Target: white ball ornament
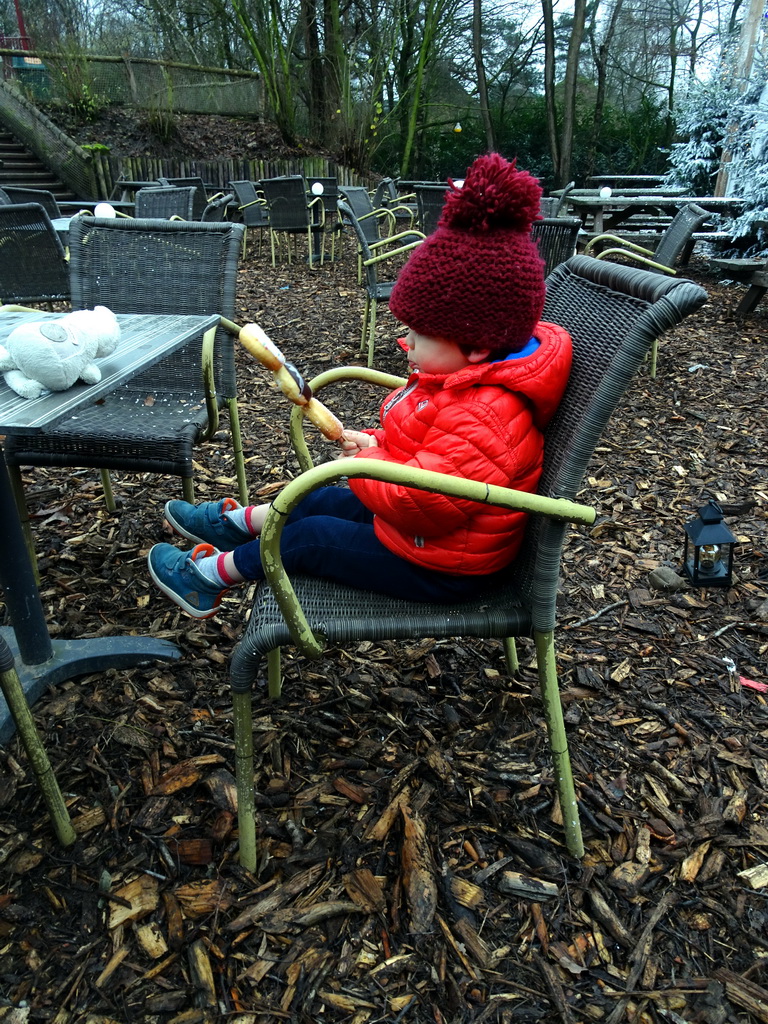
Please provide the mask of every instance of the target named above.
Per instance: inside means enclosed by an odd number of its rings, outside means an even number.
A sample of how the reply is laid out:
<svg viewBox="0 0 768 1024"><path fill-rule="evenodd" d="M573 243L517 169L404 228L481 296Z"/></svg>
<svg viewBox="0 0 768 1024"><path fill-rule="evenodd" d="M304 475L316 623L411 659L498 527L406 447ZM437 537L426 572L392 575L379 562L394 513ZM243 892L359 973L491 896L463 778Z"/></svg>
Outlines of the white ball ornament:
<svg viewBox="0 0 768 1024"><path fill-rule="evenodd" d="M599 193L599 197L603 199L610 198L612 194L612 190L609 186L605 186L600 189Z"/></svg>
<svg viewBox="0 0 768 1024"><path fill-rule="evenodd" d="M311 187L311 191L313 195L318 196L322 195L324 192L324 185L320 182L314 182Z"/></svg>
<svg viewBox="0 0 768 1024"><path fill-rule="evenodd" d="M101 218L116 218L116 210L108 203L104 202L102 203L98 203L94 208L94 216Z"/></svg>

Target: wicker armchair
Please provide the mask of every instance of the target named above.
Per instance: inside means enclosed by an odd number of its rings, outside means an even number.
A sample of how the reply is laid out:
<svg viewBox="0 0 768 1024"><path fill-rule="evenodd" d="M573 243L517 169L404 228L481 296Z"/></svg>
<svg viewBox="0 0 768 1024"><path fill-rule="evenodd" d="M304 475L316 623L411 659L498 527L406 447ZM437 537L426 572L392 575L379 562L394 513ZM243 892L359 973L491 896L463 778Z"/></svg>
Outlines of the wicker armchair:
<svg viewBox="0 0 768 1024"><path fill-rule="evenodd" d="M343 201L352 212L357 220L369 244L376 242L395 231L396 219L394 213L386 207L375 205L371 196L367 189L362 186L340 186L340 191Z"/></svg>
<svg viewBox="0 0 768 1024"><path fill-rule="evenodd" d="M186 500L193 500L193 454L197 445L211 438L218 429L220 408L227 408L240 496L248 501L238 415L233 338L223 323L216 333L212 353L195 342L124 384L98 403L38 434L19 434L6 438L5 454L23 524L25 517L20 467L33 465L100 468L108 506L114 508L108 471L150 472L181 477ZM89 309L100 303L119 313L156 313L221 314L234 330L236 271L244 227L237 224L135 219L102 219L83 216L73 219L70 229L70 260L73 309Z"/></svg>
<svg viewBox="0 0 768 1024"><path fill-rule="evenodd" d="M12 204L39 203L46 211L51 219L60 218L62 214L55 196L49 190L34 189L12 186L4 186L0 191L0 197L4 197L7 202Z"/></svg>
<svg viewBox="0 0 768 1024"><path fill-rule="evenodd" d="M531 236L538 244L539 252L545 263L545 272L548 276L558 265L568 260L575 254L581 223L580 218L557 217L549 217L542 220L535 221L531 230Z"/></svg>
<svg viewBox="0 0 768 1024"><path fill-rule="evenodd" d="M421 231L426 235L430 234L435 231L444 206L446 196L449 190L448 183L418 183L414 187L418 212L417 224Z"/></svg>
<svg viewBox="0 0 768 1024"><path fill-rule="evenodd" d="M244 179L229 182L229 186L232 190L236 198L238 212L245 227L243 238L242 255L244 260L246 256L248 230L252 228L259 231L259 255L261 251L264 231L269 229L269 210L259 182Z"/></svg>
<svg viewBox="0 0 768 1024"><path fill-rule="evenodd" d="M196 192L195 187L179 186L165 186L159 185L155 187L145 187L138 190L135 195L134 217L138 218L151 219L169 219L173 217L187 221L195 220L194 211Z"/></svg>
<svg viewBox="0 0 768 1024"><path fill-rule="evenodd" d="M369 243L364 230L351 208L345 201L339 201L338 211L343 223L349 226L356 236L358 246L359 264L364 275L365 301L361 337L360 352L368 352L368 367L373 365L377 312L379 302L388 302L395 282L394 274L386 279L380 278L380 267L384 261L398 257L420 244L425 238L419 231L408 231L395 234Z"/></svg>
<svg viewBox="0 0 768 1024"><path fill-rule="evenodd" d="M675 264L679 262L685 264L690 257L695 241L692 234L700 229L711 215L695 203L690 203L682 207L662 234L655 249L651 250L635 243L622 236L606 233L595 236L585 245L584 255L594 255L598 260L613 257L629 259L657 272L672 275L676 274ZM608 248L599 248L606 243L616 243Z"/></svg>
<svg viewBox="0 0 768 1024"><path fill-rule="evenodd" d="M593 451L608 421L655 336L678 323L707 299L705 290L686 280L663 280L648 272L577 256L557 268L549 278L544 318L567 327L574 341L574 363L566 394L546 433L545 465L536 496L424 471L420 474L376 460L339 460L312 468L301 432L302 412L292 413L292 436L304 471L275 498L262 534L262 559L268 582L258 584L251 615L231 660L230 677L234 707L241 863L252 870L256 861L251 691L266 656L271 697L280 693L280 645L294 643L307 657L320 657L324 647L364 640L473 636L502 638L509 670L517 670L516 636L533 637L555 778L563 819L564 839L571 854L579 858L583 852L577 800L572 777L558 685L554 636L561 554L568 522L591 523L595 511L574 503ZM309 577L287 578L279 557L280 533L287 513L309 490L351 474L378 478L532 512L526 539L505 586L489 591L482 600L446 607L398 600ZM310 383L315 391L331 381L364 377L392 388L402 380L359 367L326 371Z"/></svg>
<svg viewBox="0 0 768 1024"><path fill-rule="evenodd" d="M177 187L191 187L195 189L192 213L188 219L207 221L217 221L226 219L227 210L230 203L234 198L233 193L226 194L220 191L210 195L201 177L192 176L190 177L174 178L158 177L158 181L161 185Z"/></svg>
<svg viewBox="0 0 768 1024"><path fill-rule="evenodd" d="M276 264L276 252L282 240L287 242L286 248L289 264L291 260L290 238L293 237L295 247L297 236L305 234L307 241L308 260L311 269L324 262L324 251L325 210L321 196L308 199L306 181L302 175L288 175L269 179L262 179L261 184L269 209L271 254L273 268Z"/></svg>
<svg viewBox="0 0 768 1024"><path fill-rule="evenodd" d="M45 209L38 203L0 205L0 301L7 303L42 302L67 301L70 297L69 270L63 245Z"/></svg>

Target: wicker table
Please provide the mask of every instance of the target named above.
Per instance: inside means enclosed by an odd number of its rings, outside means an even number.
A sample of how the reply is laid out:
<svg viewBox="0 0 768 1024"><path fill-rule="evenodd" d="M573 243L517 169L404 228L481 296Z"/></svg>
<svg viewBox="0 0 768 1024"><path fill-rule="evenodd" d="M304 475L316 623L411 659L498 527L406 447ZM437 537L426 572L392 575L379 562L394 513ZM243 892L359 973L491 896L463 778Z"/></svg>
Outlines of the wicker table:
<svg viewBox="0 0 768 1024"><path fill-rule="evenodd" d="M45 621L42 604L25 543L5 464L0 452L0 516L4 537L4 552L0 564L0 583L12 627L0 627L0 637L12 654L26 702L31 705L50 685L109 667L124 667L155 659L178 659L180 651L171 643L148 636L110 637L52 641ZM117 386L219 324L219 316L118 314L122 337L116 352L98 363L103 374L100 384L80 385L33 400L22 399L0 380L0 434L44 430L83 405L93 402ZM64 315L35 312L0 312L0 344L4 341L17 324ZM15 721L4 699L0 695L0 744L14 733Z"/></svg>

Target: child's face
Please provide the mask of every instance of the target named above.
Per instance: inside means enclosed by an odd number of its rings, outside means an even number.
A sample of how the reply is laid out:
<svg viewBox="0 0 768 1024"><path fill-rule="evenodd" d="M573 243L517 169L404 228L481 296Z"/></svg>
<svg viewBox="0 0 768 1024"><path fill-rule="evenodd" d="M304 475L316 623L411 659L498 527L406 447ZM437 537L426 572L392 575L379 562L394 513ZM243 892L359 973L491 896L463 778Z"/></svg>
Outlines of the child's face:
<svg viewBox="0 0 768 1024"><path fill-rule="evenodd" d="M413 329L409 329L406 336L408 361L412 370L417 370L430 374L448 374L464 368L474 361L463 352L456 343L444 339L430 337L416 333Z"/></svg>

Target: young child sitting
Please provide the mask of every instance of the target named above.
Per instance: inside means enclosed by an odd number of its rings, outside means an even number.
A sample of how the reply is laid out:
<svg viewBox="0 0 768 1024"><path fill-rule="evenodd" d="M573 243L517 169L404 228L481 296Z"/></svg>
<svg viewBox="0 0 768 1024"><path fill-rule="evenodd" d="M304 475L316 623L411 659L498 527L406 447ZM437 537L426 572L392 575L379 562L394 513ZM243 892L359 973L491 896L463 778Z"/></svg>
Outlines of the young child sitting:
<svg viewBox="0 0 768 1024"><path fill-rule="evenodd" d="M409 328L406 341L410 374L406 385L390 394L380 408L380 429L343 431L342 456L385 460L534 492L542 469L543 431L559 404L571 370L571 338L561 327L539 321L545 298L543 263L529 232L538 215L541 190L536 180L495 153L476 159L459 189L451 183L438 228L412 254L399 275L388 307ZM289 517L282 534L281 551L286 571L324 577L352 586L416 600L450 602L480 595L504 573L521 546L525 514L371 480L353 479L347 487L324 487L308 495ZM231 498L195 505L176 499L165 504L166 519L176 532L196 543L190 552L166 543L155 545L148 555L150 574L165 594L196 619L214 615L227 588L263 578L258 539L269 505L242 507Z"/></svg>

